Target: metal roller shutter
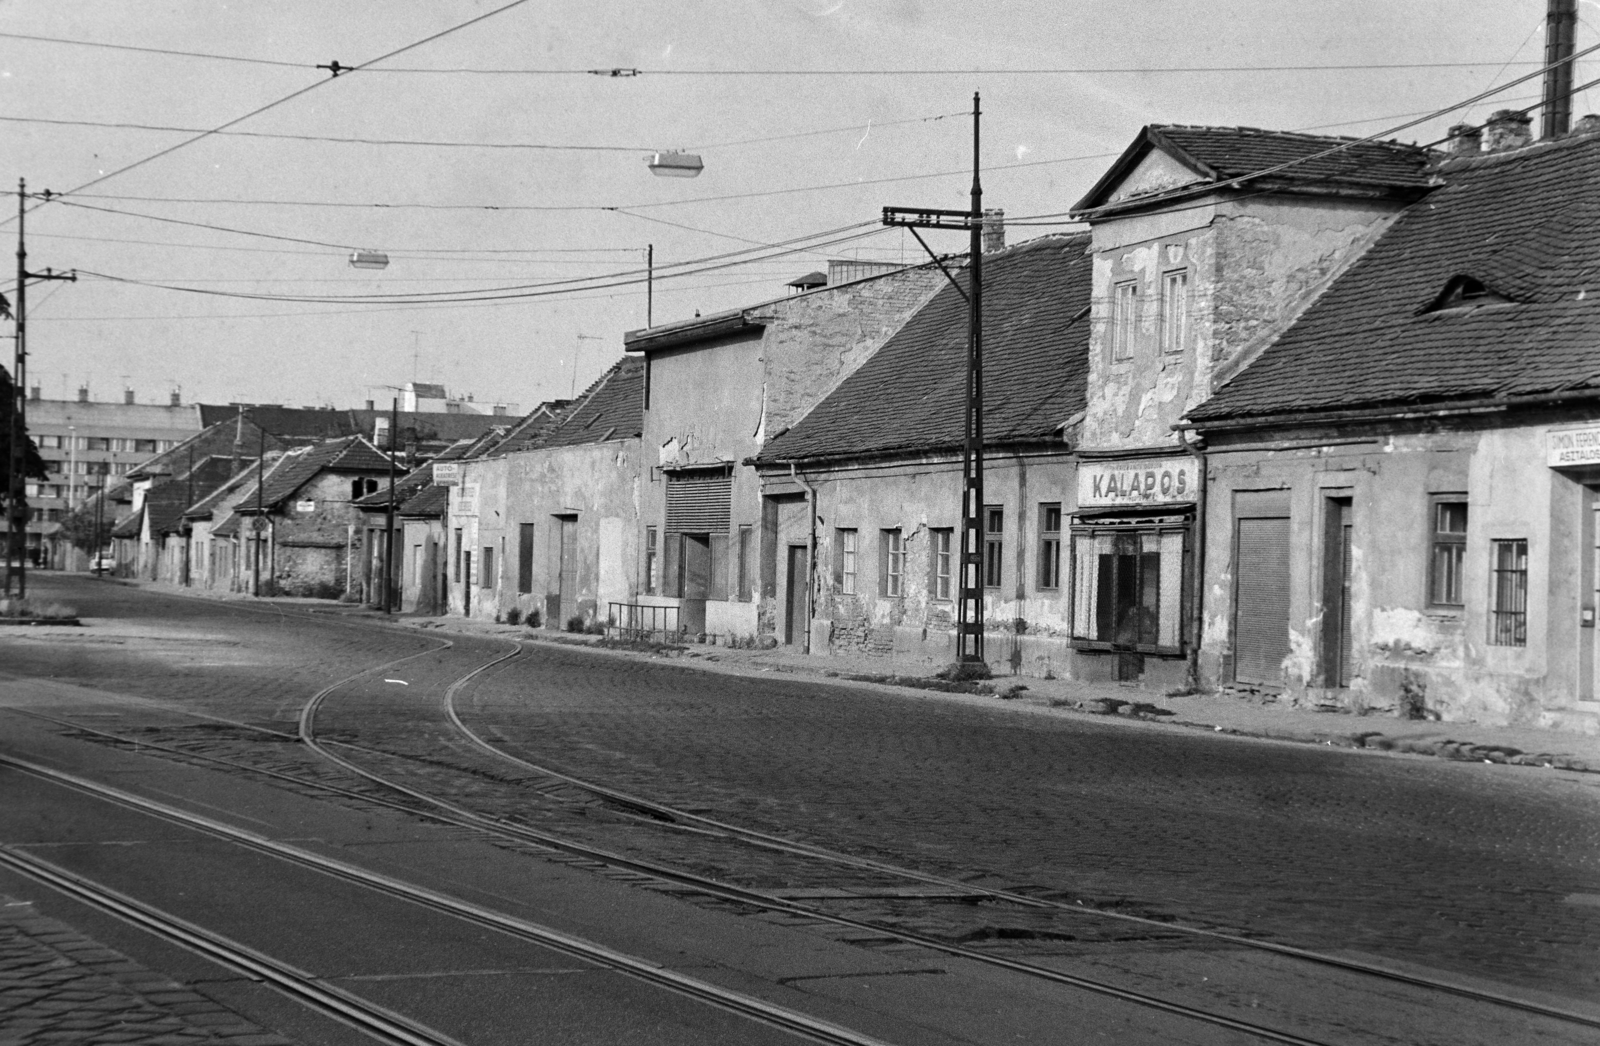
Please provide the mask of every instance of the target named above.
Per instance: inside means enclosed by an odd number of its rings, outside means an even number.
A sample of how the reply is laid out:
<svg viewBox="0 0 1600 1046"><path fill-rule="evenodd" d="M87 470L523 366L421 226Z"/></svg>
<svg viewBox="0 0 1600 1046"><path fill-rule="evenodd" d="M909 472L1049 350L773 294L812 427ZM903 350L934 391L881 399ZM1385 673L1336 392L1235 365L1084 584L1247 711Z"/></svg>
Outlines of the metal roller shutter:
<svg viewBox="0 0 1600 1046"><path fill-rule="evenodd" d="M670 533L726 533L730 528L732 480L730 475L723 473L693 475L669 475L667 479L665 530Z"/></svg>
<svg viewBox="0 0 1600 1046"><path fill-rule="evenodd" d="M1282 664L1289 651L1290 522L1287 517L1238 518L1236 540L1235 681L1271 685L1282 684Z"/></svg>

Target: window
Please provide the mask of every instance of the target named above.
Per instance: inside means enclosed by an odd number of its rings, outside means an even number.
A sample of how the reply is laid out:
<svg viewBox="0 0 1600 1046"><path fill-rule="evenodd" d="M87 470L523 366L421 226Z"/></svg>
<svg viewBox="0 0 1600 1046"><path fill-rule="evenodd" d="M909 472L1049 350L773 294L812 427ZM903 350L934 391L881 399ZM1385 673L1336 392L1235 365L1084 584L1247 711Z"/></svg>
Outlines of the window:
<svg viewBox="0 0 1600 1046"><path fill-rule="evenodd" d="M157 445L156 449L162 452L173 449L176 445L177 441L171 440L161 440L156 442Z"/></svg>
<svg viewBox="0 0 1600 1046"><path fill-rule="evenodd" d="M494 563L494 547L485 545L482 550L482 555L480 571L480 588L489 589L495 587Z"/></svg>
<svg viewBox="0 0 1600 1046"><path fill-rule="evenodd" d="M659 532L657 527L652 526L645 529L645 594L656 594L659 586Z"/></svg>
<svg viewBox="0 0 1600 1046"><path fill-rule="evenodd" d="M38 447L42 449L58 449L62 447L63 436L57 435L44 435L38 437Z"/></svg>
<svg viewBox="0 0 1600 1046"><path fill-rule="evenodd" d="M1162 278L1161 321L1161 345L1163 353L1181 353L1187 348L1189 320L1188 309L1188 270L1176 270L1164 274Z"/></svg>
<svg viewBox="0 0 1600 1046"><path fill-rule="evenodd" d="M63 473L62 466L61 460L48 459L41 459L46 471L53 474L59 474Z"/></svg>
<svg viewBox="0 0 1600 1046"><path fill-rule="evenodd" d="M880 576L880 595L887 598L898 598L904 595L905 540L900 529L886 529L881 531L880 554L881 571Z"/></svg>
<svg viewBox="0 0 1600 1046"><path fill-rule="evenodd" d="M1182 652L1183 583L1186 567L1185 526L1180 523L1171 527L1119 526L1073 528L1072 543L1073 637L1078 640L1118 648L1130 648L1159 653Z"/></svg>
<svg viewBox="0 0 1600 1046"><path fill-rule="evenodd" d="M412 547L412 584L419 587L423 582L423 546L415 543Z"/></svg>
<svg viewBox="0 0 1600 1046"><path fill-rule="evenodd" d="M25 483L25 496L31 498L40 496L41 490L41 485L37 483Z"/></svg>
<svg viewBox="0 0 1600 1046"><path fill-rule="evenodd" d="M1004 511L1002 506L986 506L984 510L984 555L983 564L984 586L990 588L997 588L1001 585L1003 570L1003 529Z"/></svg>
<svg viewBox="0 0 1600 1046"><path fill-rule="evenodd" d="M752 558L753 542L753 529L751 525L740 525L737 534L737 581L736 596L739 601L750 601L753 596Z"/></svg>
<svg viewBox="0 0 1600 1046"><path fill-rule="evenodd" d="M1040 539L1038 569L1038 588L1042 590L1060 589L1061 507L1059 503L1040 503Z"/></svg>
<svg viewBox="0 0 1600 1046"><path fill-rule="evenodd" d="M114 438L110 440L110 449L115 452L127 452L133 449L132 445L134 441L126 438Z"/></svg>
<svg viewBox="0 0 1600 1046"><path fill-rule="evenodd" d="M157 448L155 440L143 439L134 440L135 444L134 449L135 453L155 453Z"/></svg>
<svg viewBox="0 0 1600 1046"><path fill-rule="evenodd" d="M1494 540L1492 544L1492 603L1489 642L1493 645L1526 647L1527 632L1528 542L1524 539Z"/></svg>
<svg viewBox="0 0 1600 1046"><path fill-rule="evenodd" d="M97 451L104 452L112 450L109 439L100 437L87 437L84 441L84 449L90 451Z"/></svg>
<svg viewBox="0 0 1600 1046"><path fill-rule="evenodd" d="M1133 358L1138 316L1138 283L1131 280L1115 284L1113 288L1111 327L1112 359L1123 360Z"/></svg>
<svg viewBox="0 0 1600 1046"><path fill-rule="evenodd" d="M930 595L937 600L952 600L953 552L952 554L954 529L946 528L930 530L931 548L931 576Z"/></svg>
<svg viewBox="0 0 1600 1046"><path fill-rule="evenodd" d="M858 592L858 531L854 529L836 529L836 579L840 594L853 595Z"/></svg>
<svg viewBox="0 0 1600 1046"><path fill-rule="evenodd" d="M453 578L456 583L462 582L463 568L463 528L455 528L454 535Z"/></svg>
<svg viewBox="0 0 1600 1046"><path fill-rule="evenodd" d="M1432 502L1432 546L1430 566L1429 603L1439 606L1460 606L1464 603L1462 582L1468 514L1467 502L1458 496L1434 498Z"/></svg>

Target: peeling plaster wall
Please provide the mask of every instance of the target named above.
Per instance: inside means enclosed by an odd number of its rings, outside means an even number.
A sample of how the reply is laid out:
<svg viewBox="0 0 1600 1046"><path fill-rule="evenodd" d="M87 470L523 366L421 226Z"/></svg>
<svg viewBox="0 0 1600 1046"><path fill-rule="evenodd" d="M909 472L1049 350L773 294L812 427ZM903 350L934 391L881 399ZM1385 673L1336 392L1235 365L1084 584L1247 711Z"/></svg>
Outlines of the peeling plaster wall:
<svg viewBox="0 0 1600 1046"><path fill-rule="evenodd" d="M932 529L952 529L952 597L956 594L960 531L961 461L930 459L878 467L845 468L804 474L817 487L819 499L813 653L863 653L943 664L953 659L955 603L932 598ZM1062 532L1062 586L1053 590L1038 589L1040 504L1060 503L1064 520L1075 509L1076 463L1065 448L1058 454L1019 456L990 453L985 462L985 500L1004 509L1002 585L985 591L986 656L995 672L1073 678L1075 657L1070 647L1069 533ZM907 543L902 597L880 597L881 531L899 528ZM856 593L842 593L838 578L838 529L854 529L858 532ZM807 520L785 527L782 542L804 543Z"/></svg>
<svg viewBox="0 0 1600 1046"><path fill-rule="evenodd" d="M1112 217L1095 222L1089 394L1082 435L1085 449L1154 447L1178 441L1170 427L1188 410L1207 399L1216 386L1314 299L1331 275L1352 261L1387 223L1395 208L1393 204L1306 197L1212 201L1174 212ZM1183 352L1163 353L1160 343L1163 274L1180 269L1188 272L1188 346ZM1139 306L1134 346L1127 359L1113 359L1112 309L1115 286L1130 282L1137 286Z"/></svg>
<svg viewBox="0 0 1600 1046"><path fill-rule="evenodd" d="M643 526L665 527L665 485L661 466L724 461L732 464L733 485L729 548L732 555L740 525L761 533L761 491L755 471L739 463L757 454L766 441L794 424L865 361L944 285L945 277L937 270L915 269L829 288L764 305L750 312L765 328L679 348L650 352L650 403L644 419L641 513L636 546L643 548ZM707 631L721 635L745 635L774 628L774 607L733 600L707 602ZM754 547L751 568L782 551ZM676 606L675 597L653 596L645 602ZM632 572L642 578L642 557Z"/></svg>
<svg viewBox="0 0 1600 1046"><path fill-rule="evenodd" d="M1546 423L1496 429L1481 425L1371 435L1327 434L1320 446L1271 449L1259 438L1217 436L1210 453L1201 680L1208 687L1229 687L1234 617L1234 498L1238 492L1284 489L1290 494L1291 572L1287 629L1289 653L1282 666L1281 693L1291 702L1394 714L1416 704L1429 718L1600 731L1600 703L1587 701L1583 650L1595 643L1594 630L1579 627L1579 609L1593 601L1593 565L1584 566L1585 516L1594 502L1581 481L1600 482L1600 475L1564 474L1546 466ZM1325 686L1322 621L1335 607L1323 605L1326 499L1347 496L1353 501L1351 621L1353 676L1345 688ZM1492 541L1522 538L1529 544L1526 646L1491 645ZM1434 495L1464 495L1469 505L1460 608L1429 604Z"/></svg>
<svg viewBox="0 0 1600 1046"><path fill-rule="evenodd" d="M588 623L605 620L608 601L632 602L639 555L636 487L640 482L640 443L631 439L567 447L535 449L463 465L463 482L479 484L478 516L463 538L475 553L471 617L498 621L514 606L523 618L537 610L547 628L563 628L566 622L549 620L549 601L559 595L560 528L558 516L576 514L577 594L574 611ZM521 524L534 524L531 593L518 593ZM481 571L483 546L494 547L496 563L487 588ZM462 585L451 583L451 609L460 614Z"/></svg>

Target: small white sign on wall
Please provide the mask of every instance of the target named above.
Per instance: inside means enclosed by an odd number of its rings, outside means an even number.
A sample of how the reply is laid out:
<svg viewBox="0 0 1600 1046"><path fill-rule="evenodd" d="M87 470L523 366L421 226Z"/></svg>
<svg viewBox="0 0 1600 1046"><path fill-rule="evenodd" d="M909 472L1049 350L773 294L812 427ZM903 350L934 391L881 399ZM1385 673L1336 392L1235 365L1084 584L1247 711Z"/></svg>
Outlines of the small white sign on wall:
<svg viewBox="0 0 1600 1046"><path fill-rule="evenodd" d="M435 462L432 466L432 478L434 484L444 486L459 486L461 482L462 466L461 462Z"/></svg>
<svg viewBox="0 0 1600 1046"><path fill-rule="evenodd" d="M1587 428L1551 431L1547 435L1547 464L1554 468L1583 466L1600 464L1600 427L1585 427Z"/></svg>
<svg viewBox="0 0 1600 1046"><path fill-rule="evenodd" d="M317 504L315 500L311 499L300 499L295 504L295 510L299 513L309 513L315 511Z"/></svg>
<svg viewBox="0 0 1600 1046"><path fill-rule="evenodd" d="M477 504L479 489L479 484L461 484L452 497L451 514L462 516L476 516L478 511Z"/></svg>

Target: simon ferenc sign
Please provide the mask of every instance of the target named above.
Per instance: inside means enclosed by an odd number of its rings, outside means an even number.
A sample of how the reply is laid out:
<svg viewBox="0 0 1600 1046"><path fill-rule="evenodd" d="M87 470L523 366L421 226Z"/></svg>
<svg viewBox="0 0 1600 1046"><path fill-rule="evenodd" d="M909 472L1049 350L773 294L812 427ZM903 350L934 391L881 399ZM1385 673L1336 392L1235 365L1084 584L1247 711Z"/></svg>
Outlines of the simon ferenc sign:
<svg viewBox="0 0 1600 1046"><path fill-rule="evenodd" d="M1098 506L1145 505L1192 502L1196 499L1197 479L1195 459L1188 457L1161 457L1098 462L1080 460L1077 471L1077 503L1079 508Z"/></svg>
<svg viewBox="0 0 1600 1046"><path fill-rule="evenodd" d="M1600 426L1580 429L1550 431L1547 436L1547 464L1553 468L1583 466L1600 464Z"/></svg>

